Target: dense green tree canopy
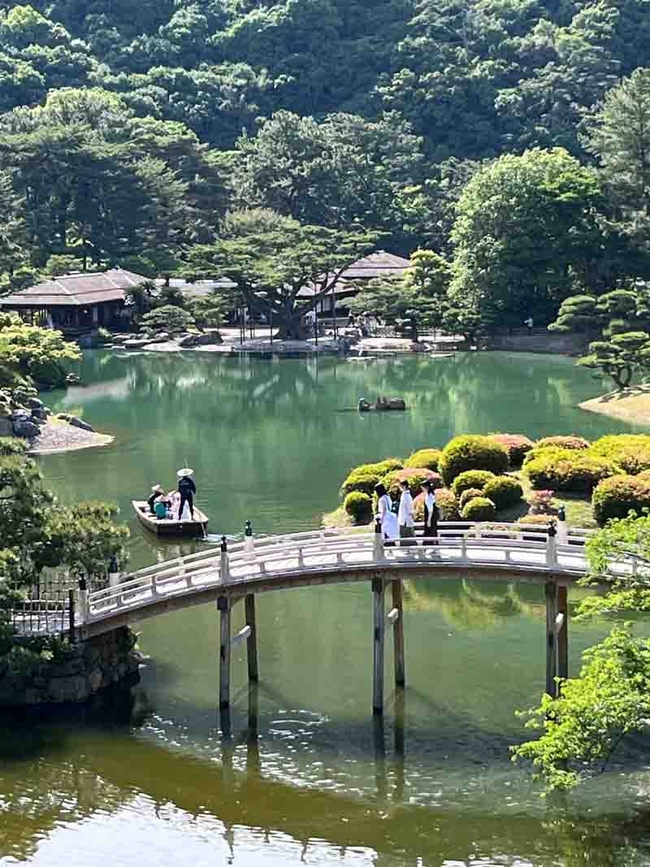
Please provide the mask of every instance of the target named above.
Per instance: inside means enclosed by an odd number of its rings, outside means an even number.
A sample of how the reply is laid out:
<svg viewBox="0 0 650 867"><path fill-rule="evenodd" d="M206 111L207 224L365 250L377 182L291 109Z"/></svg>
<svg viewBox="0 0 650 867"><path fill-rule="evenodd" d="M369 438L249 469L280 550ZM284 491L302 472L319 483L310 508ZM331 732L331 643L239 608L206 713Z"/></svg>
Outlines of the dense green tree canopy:
<svg viewBox="0 0 650 867"><path fill-rule="evenodd" d="M120 264L152 277L186 267L191 248L217 246L227 239L222 223L228 211L267 207L304 225L357 233L383 231L383 247L406 256L419 247L453 259L455 297L446 318L465 327L518 324L531 314L538 323L552 322L563 299L577 292L599 293L649 271L647 128L650 29L647 0L287 0L266 5L252 0L112 0L89 4L86 0L7 1L0 13L0 292L20 287L66 260L86 268Z"/></svg>
<svg viewBox="0 0 650 867"><path fill-rule="evenodd" d="M486 319L519 326L530 314L540 323L544 322L574 287L598 285L602 270L601 235L595 218L601 199L599 180L593 169L584 167L564 150L558 148L549 151L534 149L519 156L506 155L475 174L464 189L457 207L457 218L452 234L456 247L455 274L452 291L463 303L480 310Z"/></svg>

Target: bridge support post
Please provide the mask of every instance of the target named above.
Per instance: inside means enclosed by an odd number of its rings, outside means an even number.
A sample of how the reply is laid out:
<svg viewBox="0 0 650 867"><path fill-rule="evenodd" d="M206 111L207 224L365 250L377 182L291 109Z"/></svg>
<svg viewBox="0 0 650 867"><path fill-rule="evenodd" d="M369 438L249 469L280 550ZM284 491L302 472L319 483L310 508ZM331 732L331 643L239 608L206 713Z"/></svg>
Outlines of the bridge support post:
<svg viewBox="0 0 650 867"><path fill-rule="evenodd" d="M384 665L385 607L384 598L385 584L383 578L375 577L372 581L373 603L373 695L372 702L374 715L382 715L384 700Z"/></svg>
<svg viewBox="0 0 650 867"><path fill-rule="evenodd" d="M557 586L557 606L558 612L556 618L556 622L558 630L557 648L558 658L558 676L564 680L568 678L568 631L569 621L568 598L568 590L566 586Z"/></svg>
<svg viewBox="0 0 650 867"><path fill-rule="evenodd" d="M222 709L228 708L230 704L230 669L231 647L230 632L231 634L231 610L230 601L227 597L221 596L217 598L217 608L220 613L220 646L219 669L219 707Z"/></svg>
<svg viewBox="0 0 650 867"><path fill-rule="evenodd" d="M256 623L255 594L247 594L245 598L245 617L246 625L250 626L251 630L247 640L247 654L248 676L250 682L257 683L259 679L258 664Z"/></svg>
<svg viewBox="0 0 650 867"><path fill-rule="evenodd" d="M558 694L557 684L555 680L558 673L558 636L556 623L558 612L558 589L554 581L550 581L545 584L546 622L546 683L545 692L555 699Z"/></svg>
<svg viewBox="0 0 650 867"><path fill-rule="evenodd" d="M405 664L404 641L403 604L403 599L402 582L398 580L391 581L392 602L393 608L398 611L398 615L393 625L394 651L394 661L395 683L396 688L401 688L405 686Z"/></svg>

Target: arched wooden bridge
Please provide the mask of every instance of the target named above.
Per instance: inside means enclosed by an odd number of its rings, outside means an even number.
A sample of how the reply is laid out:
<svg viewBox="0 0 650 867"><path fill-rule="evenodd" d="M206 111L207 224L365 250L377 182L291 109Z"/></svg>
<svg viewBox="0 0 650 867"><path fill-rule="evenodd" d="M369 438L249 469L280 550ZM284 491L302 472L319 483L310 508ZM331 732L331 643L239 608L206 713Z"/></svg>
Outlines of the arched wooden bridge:
<svg viewBox="0 0 650 867"><path fill-rule="evenodd" d="M557 692L556 678L568 676L568 620L567 587L586 575L584 544L589 531L571 530L562 541L548 535L546 526L444 523L435 539L403 540L391 546L383 542L380 533L354 530L325 530L256 539L252 550L243 543L215 548L164 562L138 571L105 589L80 594L76 622L77 637L84 639L164 613L215 600L220 614L220 706L227 706L230 699L230 653L232 644L247 640L249 678L254 681L258 678L255 594L273 590L343 582L371 581L373 594L374 711L379 714L383 706L384 637L387 624L394 631L395 685L404 685L404 635L401 580L408 577L453 578L469 573L475 578L514 580L544 584L547 615L547 692ZM233 604L245 598L246 626L231 637L230 615ZM636 573L634 558L629 558L616 565L617 576ZM385 589L391 589L392 607L386 614Z"/></svg>
<svg viewBox="0 0 650 867"><path fill-rule="evenodd" d="M228 706L231 644L247 640L249 678L257 681L257 640L255 620L255 597L257 593L314 585L370 581L373 594L374 710L379 713L383 704L383 661L386 624L393 629L396 686L404 685L404 630L402 604L402 580L406 578L456 578L462 576L490 580L520 581L544 584L547 618L547 692L557 692L556 678L568 676L568 621L567 588L587 574L584 546L590 530L570 530L560 539L549 536L545 525L446 523L440 524L437 538L401 540L391 545L382 541L380 532L354 529L322 530L255 539L251 548L245 542L211 547L191 555L162 562L125 576L113 575L107 588L91 592L81 589L66 602L30 601L14 612L14 626L25 635L68 631L74 640L84 640L168 612L216 600L220 616L220 705ZM611 567L611 579L631 577L648 570L648 564L631 554L623 556ZM245 599L246 626L231 638L230 616L233 605ZM391 588L392 608L385 614L385 589Z"/></svg>

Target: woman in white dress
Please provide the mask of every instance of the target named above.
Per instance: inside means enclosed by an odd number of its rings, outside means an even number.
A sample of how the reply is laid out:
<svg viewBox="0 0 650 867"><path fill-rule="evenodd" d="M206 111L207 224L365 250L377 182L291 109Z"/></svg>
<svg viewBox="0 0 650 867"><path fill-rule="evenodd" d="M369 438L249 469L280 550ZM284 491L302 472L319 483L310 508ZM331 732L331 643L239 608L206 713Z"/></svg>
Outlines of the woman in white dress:
<svg viewBox="0 0 650 867"><path fill-rule="evenodd" d="M398 516L392 512L392 501L383 484L379 483L374 489L378 499L378 509L377 516L380 520L382 531L382 535L385 541L395 541L399 536Z"/></svg>

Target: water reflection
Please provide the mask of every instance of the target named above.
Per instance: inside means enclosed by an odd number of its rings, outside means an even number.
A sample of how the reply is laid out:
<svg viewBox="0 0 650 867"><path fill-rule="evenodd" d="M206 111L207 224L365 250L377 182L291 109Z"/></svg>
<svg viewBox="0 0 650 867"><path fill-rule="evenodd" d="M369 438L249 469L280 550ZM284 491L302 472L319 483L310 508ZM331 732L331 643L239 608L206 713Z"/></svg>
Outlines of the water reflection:
<svg viewBox="0 0 650 867"><path fill-rule="evenodd" d="M387 773L382 794L374 804L322 792L307 791L270 781L244 771L225 776L219 768L126 736L112 743L88 735L71 739L66 732L41 759L17 773L3 768L3 799L0 809L0 862L5 863L60 864L71 855L57 843L75 844L75 864L97 863L98 853L111 851L111 862L121 865L205 862L209 851L243 864L337 863L388 865L494 864L578 867L632 867L648 863L650 811L641 809L635 816L619 815L600 817L550 806L537 817L514 812L505 818L471 811L461 815L441 809L429 810L399 802L397 773L393 782L392 808L387 805L390 784ZM120 845L107 848L106 828L120 829ZM67 832L74 826L74 839Z"/></svg>
<svg viewBox="0 0 650 867"><path fill-rule="evenodd" d="M51 727L39 731L30 747L0 746L0 864L16 859L38 865L83 864L147 865L234 863L276 866L301 862L398 865L518 865L585 867L648 863L647 811L635 801L646 785L642 752L562 807L546 806L508 758L508 746L523 734L513 712L534 703L545 677L543 602L540 588L487 582L418 580L408 582L405 595L407 689L388 697L385 719L375 722L370 712L372 619L369 588L355 585L264 595L258 609L261 684L253 690L246 686L243 652L233 654L234 703L226 717L217 710L217 625L213 606L203 606L143 623L140 644L151 657L142 677L148 700L140 700L136 729ZM277 532L315 527L337 500L339 483L352 465L441 443L457 432L520 431L534 437L556 432L594 436L621 430L621 424L577 411L574 405L598 392L598 385L568 358L473 353L449 359L405 358L359 364L337 359L272 361L206 356L124 356L90 353L80 368L85 387L47 398L54 408L79 407L93 425L118 437L111 448L42 458L43 473L63 499L114 498L128 516L130 499L157 481L170 484L177 465L194 465L212 533L239 531L249 517L258 531ZM191 552L196 543L160 544L133 522L132 566ZM365 417L341 410L380 393L404 397L411 409L386 417ZM576 626L571 633L572 666L601 633L594 626Z"/></svg>

